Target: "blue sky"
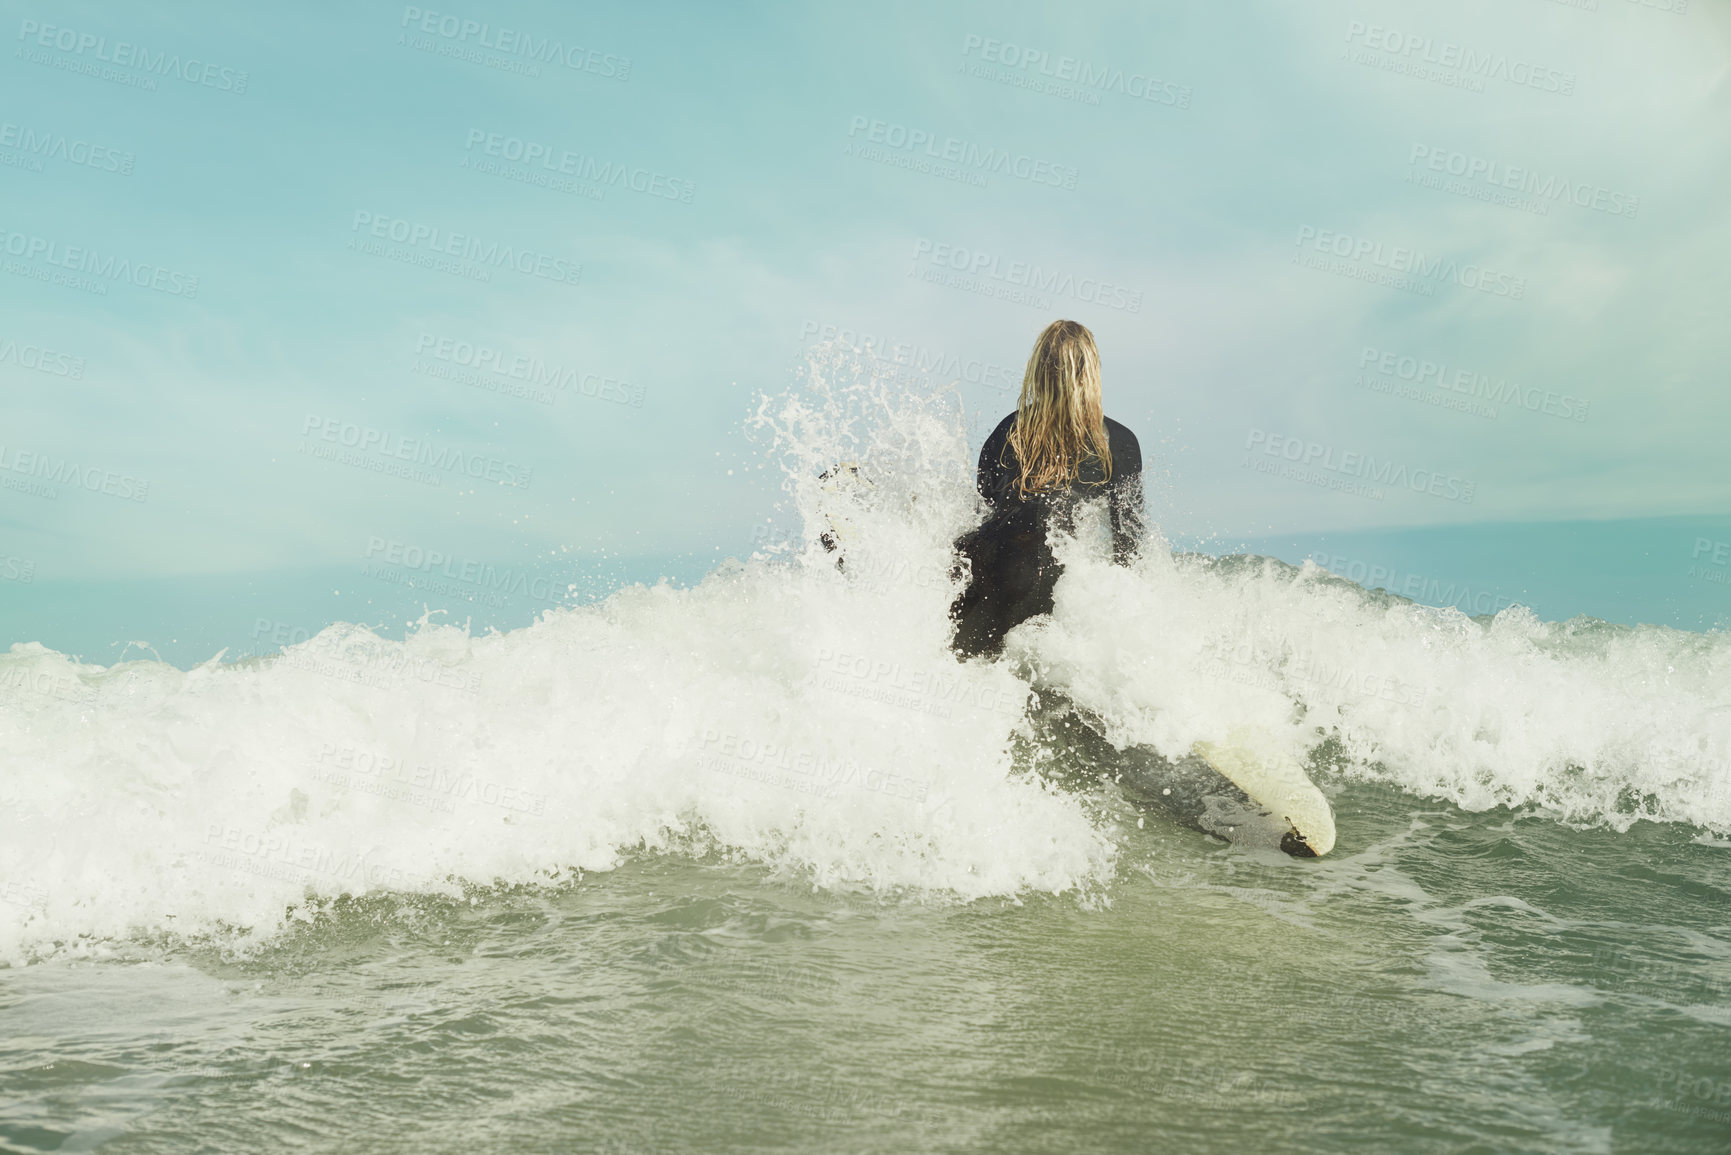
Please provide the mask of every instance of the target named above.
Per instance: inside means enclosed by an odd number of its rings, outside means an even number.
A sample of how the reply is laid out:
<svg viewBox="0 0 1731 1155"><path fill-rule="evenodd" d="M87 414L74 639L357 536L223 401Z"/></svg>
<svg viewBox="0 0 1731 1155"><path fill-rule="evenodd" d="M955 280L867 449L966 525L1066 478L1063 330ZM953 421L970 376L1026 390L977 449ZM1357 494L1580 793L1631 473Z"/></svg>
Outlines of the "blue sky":
<svg viewBox="0 0 1731 1155"><path fill-rule="evenodd" d="M29 559L39 581L238 574L356 564L375 540L420 542L465 558L740 553L775 498L740 429L754 392L784 388L813 327L835 326L984 363L1019 367L1039 327L1062 314L1093 326L1103 348L1108 410L1142 437L1154 508L1174 535L1211 539L1433 525L1709 515L1731 508L1723 442L1731 411L1730 247L1731 5L1693 0L1680 12L1633 0L1319 3L809 5L321 4L303 6L7 4L0 90L0 183L7 262L0 284L0 473L27 486L0 489L0 555ZM348 426L379 448L481 463L482 479L396 477L314 456ZM572 372L551 405L443 377L480 346L498 351L489 367L536 361ZM1027 305L935 281L941 257L974 268L1038 266L1074 290ZM884 161L913 133L962 158L1005 153L1024 171L931 173ZM646 184L550 188L513 178L560 173L509 160L518 140L563 160L570 175L607 164ZM113 257L164 271L156 289L121 281L54 284L62 264ZM533 271L427 269L434 245L509 249ZM18 453L77 460L86 487L31 493ZM565 52L529 76L501 28ZM963 396L988 425L1011 404L1003 391L963 382ZM1369 487L1367 458L1408 483ZM1080 299L1105 284L1137 310ZM104 65L122 40L146 52ZM524 383L484 367L480 381Z"/></svg>

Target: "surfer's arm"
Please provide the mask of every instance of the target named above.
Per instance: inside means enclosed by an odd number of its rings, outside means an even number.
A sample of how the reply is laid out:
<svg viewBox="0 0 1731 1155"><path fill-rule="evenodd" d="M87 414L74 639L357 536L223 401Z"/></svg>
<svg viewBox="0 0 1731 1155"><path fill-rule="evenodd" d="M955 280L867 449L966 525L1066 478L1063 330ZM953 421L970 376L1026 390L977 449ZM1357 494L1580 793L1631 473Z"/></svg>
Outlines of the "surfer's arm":
<svg viewBox="0 0 1731 1155"><path fill-rule="evenodd" d="M994 458L992 441L988 440L981 452L976 471L976 488L981 497L990 500L996 473L996 464Z"/></svg>
<svg viewBox="0 0 1731 1155"><path fill-rule="evenodd" d="M1145 529L1144 500L1140 450L1134 436L1130 435L1123 446L1115 446L1113 450L1113 473L1109 487L1109 506L1113 537L1113 554L1116 564L1127 564L1140 547Z"/></svg>
<svg viewBox="0 0 1731 1155"><path fill-rule="evenodd" d="M1007 435L1015 416L1013 412L997 426L982 447L976 472L976 488L982 497L995 504L1006 490L1016 471L1011 464L1015 455L1006 452Z"/></svg>

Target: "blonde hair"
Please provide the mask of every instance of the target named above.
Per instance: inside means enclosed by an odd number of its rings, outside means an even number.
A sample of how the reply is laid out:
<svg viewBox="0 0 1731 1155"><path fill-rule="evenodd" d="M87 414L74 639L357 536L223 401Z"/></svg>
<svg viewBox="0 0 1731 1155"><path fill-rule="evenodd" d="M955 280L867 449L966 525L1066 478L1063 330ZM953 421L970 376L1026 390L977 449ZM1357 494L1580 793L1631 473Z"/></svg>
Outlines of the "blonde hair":
<svg viewBox="0 0 1731 1155"><path fill-rule="evenodd" d="M1104 420L1099 355L1091 332L1077 321L1059 320L1047 326L1038 337L1026 367L1015 420L1007 440L1007 448L1014 449L1021 467L1017 487L1023 496L1076 482L1081 464L1090 454L1100 459L1106 480L1111 477L1112 463Z"/></svg>

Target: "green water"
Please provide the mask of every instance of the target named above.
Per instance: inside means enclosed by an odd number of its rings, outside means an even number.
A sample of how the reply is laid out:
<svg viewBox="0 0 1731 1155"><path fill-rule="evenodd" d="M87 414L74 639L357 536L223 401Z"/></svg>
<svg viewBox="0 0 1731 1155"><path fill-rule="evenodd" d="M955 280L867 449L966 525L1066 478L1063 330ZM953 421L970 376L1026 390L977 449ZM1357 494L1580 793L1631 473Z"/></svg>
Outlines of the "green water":
<svg viewBox="0 0 1731 1155"><path fill-rule="evenodd" d="M646 853L560 889L342 902L246 958L214 945L131 944L115 961L43 964L0 971L0 1139L10 1151L676 1152L1523 1151L1705 1152L1731 1149L1731 847L1671 826L1580 831L1538 814L1466 814L1381 787L1331 785L1342 834L1336 855L1312 862L1226 844L1153 815L1125 832L1118 874L1101 893L970 902L820 891L747 863Z"/></svg>

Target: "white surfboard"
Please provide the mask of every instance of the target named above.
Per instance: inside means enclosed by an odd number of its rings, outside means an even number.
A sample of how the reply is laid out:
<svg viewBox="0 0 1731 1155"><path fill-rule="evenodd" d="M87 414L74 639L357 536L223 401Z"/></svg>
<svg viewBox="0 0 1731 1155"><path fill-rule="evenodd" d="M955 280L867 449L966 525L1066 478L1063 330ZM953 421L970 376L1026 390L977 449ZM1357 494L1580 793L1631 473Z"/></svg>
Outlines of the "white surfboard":
<svg viewBox="0 0 1731 1155"><path fill-rule="evenodd" d="M1196 741L1192 751L1223 776L1239 787L1255 803L1266 808L1290 826L1291 834L1282 841L1282 849L1297 856L1318 857L1327 854L1335 845L1336 833L1332 809L1323 793L1308 779L1300 765L1269 736L1249 727L1235 728L1223 743Z"/></svg>

